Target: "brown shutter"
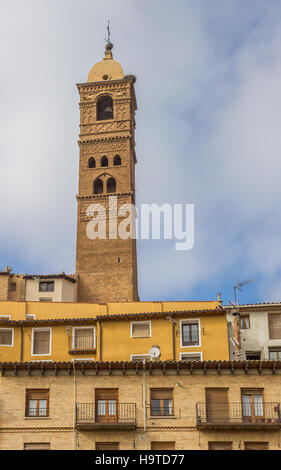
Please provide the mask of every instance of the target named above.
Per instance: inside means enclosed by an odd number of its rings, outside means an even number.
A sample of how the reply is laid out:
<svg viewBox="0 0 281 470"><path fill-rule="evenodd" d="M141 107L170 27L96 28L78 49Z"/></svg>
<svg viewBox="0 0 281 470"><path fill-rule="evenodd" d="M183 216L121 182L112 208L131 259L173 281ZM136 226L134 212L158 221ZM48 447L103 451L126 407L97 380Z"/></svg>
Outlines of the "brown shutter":
<svg viewBox="0 0 281 470"><path fill-rule="evenodd" d="M150 327L149 323L145 323L142 322L138 323L133 323L132 326L132 336L135 337L148 337L150 332Z"/></svg>
<svg viewBox="0 0 281 470"><path fill-rule="evenodd" d="M232 442L209 442L209 450L232 450Z"/></svg>
<svg viewBox="0 0 281 470"><path fill-rule="evenodd" d="M4 329L0 330L0 344L3 345L11 345L12 343L12 330L7 330Z"/></svg>
<svg viewBox="0 0 281 470"><path fill-rule="evenodd" d="M227 403L228 401L228 389L206 389L206 401L209 403Z"/></svg>
<svg viewBox="0 0 281 470"><path fill-rule="evenodd" d="M269 314L268 316L269 336L270 339L281 339L281 314Z"/></svg>
<svg viewBox="0 0 281 470"><path fill-rule="evenodd" d="M268 442L245 442L245 450L268 450Z"/></svg>
<svg viewBox="0 0 281 470"><path fill-rule="evenodd" d="M175 442L151 442L151 450L174 450L175 448Z"/></svg>
<svg viewBox="0 0 281 470"><path fill-rule="evenodd" d="M118 401L118 389L96 389L95 392L96 403L99 400L114 400Z"/></svg>
<svg viewBox="0 0 281 470"><path fill-rule="evenodd" d="M173 389L151 389L151 399L155 399L159 400L164 399L172 399Z"/></svg>
<svg viewBox="0 0 281 470"><path fill-rule="evenodd" d="M49 391L47 390L27 390L27 396L29 400L33 400L37 399L41 400L42 399L46 400L48 399Z"/></svg>
<svg viewBox="0 0 281 470"><path fill-rule="evenodd" d="M48 443L25 443L24 446L24 450L50 450L50 444Z"/></svg>
<svg viewBox="0 0 281 470"><path fill-rule="evenodd" d="M207 421L214 422L218 421L222 422L227 419L228 419L229 415L228 404L228 389L206 389L206 413Z"/></svg>
<svg viewBox="0 0 281 470"><path fill-rule="evenodd" d="M96 446L96 450L118 450L119 448L119 443L117 442L109 442L111 443L104 442L98 443L97 441Z"/></svg>

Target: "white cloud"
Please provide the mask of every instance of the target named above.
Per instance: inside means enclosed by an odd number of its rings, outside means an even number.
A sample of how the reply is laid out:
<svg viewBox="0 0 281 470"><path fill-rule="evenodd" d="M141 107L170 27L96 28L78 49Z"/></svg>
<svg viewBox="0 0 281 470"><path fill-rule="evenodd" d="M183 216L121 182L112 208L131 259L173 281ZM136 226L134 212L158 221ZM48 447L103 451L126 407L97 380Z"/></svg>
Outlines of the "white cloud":
<svg viewBox="0 0 281 470"><path fill-rule="evenodd" d="M240 1L179 1L173 6L168 0L107 2L85 0L73 1L14 0L3 4L0 28L2 72L0 78L1 89L0 192L1 244L0 265L10 264L11 253L16 270L75 271L76 196L78 184L78 145L79 119L77 83L85 81L92 65L102 57L107 18L111 19L114 55L122 64L127 73L134 73L138 78L136 88L139 108L137 112L137 202L178 202L195 203L196 229L194 250L179 254L167 243L139 243L139 273L142 298L180 297L188 297L202 285L202 296L226 287L238 276L252 275L273 280L279 277L281 256L280 225L280 207L281 89L281 5L277 2L256 1L254 11L249 3ZM256 298L270 299L269 289L257 283Z"/></svg>

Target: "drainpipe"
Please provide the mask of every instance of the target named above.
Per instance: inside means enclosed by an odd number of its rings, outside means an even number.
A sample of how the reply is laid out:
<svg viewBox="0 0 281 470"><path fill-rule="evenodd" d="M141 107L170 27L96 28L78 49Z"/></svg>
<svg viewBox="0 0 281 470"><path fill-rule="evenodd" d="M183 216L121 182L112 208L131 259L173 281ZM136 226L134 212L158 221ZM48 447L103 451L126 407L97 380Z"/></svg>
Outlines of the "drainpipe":
<svg viewBox="0 0 281 470"><path fill-rule="evenodd" d="M75 358L73 361L73 371L74 387L73 391L74 399L73 397L74 402L73 417L73 450L76 450L76 431L75 427L76 423L76 379L75 362Z"/></svg>
<svg viewBox="0 0 281 470"><path fill-rule="evenodd" d="M102 361L102 325L101 320L99 320L100 332L100 337L99 352L99 361Z"/></svg>
<svg viewBox="0 0 281 470"><path fill-rule="evenodd" d="M146 433L146 426L147 428L146 421L146 372L145 367L146 361L144 358L143 363L143 409L144 429L144 433ZM146 447L146 434L145 436L145 449Z"/></svg>
<svg viewBox="0 0 281 470"><path fill-rule="evenodd" d="M172 336L173 352L173 359L175 362L176 358L175 342L175 324L173 320L172 325Z"/></svg>
<svg viewBox="0 0 281 470"><path fill-rule="evenodd" d="M23 328L21 325L21 337L20 352L20 362L23 362Z"/></svg>

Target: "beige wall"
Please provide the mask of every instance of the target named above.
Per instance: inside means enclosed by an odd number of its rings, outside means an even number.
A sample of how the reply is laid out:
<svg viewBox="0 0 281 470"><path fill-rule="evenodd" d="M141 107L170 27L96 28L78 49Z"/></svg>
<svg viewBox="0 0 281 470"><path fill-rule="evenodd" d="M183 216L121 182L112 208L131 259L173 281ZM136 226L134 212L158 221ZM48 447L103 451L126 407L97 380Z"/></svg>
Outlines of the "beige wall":
<svg viewBox="0 0 281 470"><path fill-rule="evenodd" d="M26 301L39 301L39 299L51 298L53 302L76 302L76 283L72 282L62 278L55 278L53 279L46 279L46 281L50 281L54 280L55 283L54 292L39 292L39 282L33 279L26 279ZM44 279L41 280L44 281Z"/></svg>
<svg viewBox="0 0 281 470"><path fill-rule="evenodd" d="M76 389L77 403L95 403L95 388L119 388L119 403L136 403L137 411L137 427L135 431L97 431L79 431L76 436L78 449L95 449L95 442L120 442L120 449L151 449L151 441L174 441L176 450L189 449L208 449L208 441L232 441L234 450L243 449L246 441L269 442L269 449L280 450L279 431L269 431L265 430L258 431L244 430L212 431L198 431L196 427L196 402L205 400L205 388L225 387L229 389L228 396L230 402L239 402L241 398L241 388L264 388L264 401L269 402L281 402L280 373L272 374L269 369L259 374L257 370L252 370L245 374L243 370L235 372L224 371L220 374L213 370L204 374L198 371L193 374L183 371L177 375L174 371L169 371L164 375L159 369L146 376L147 416L147 432L144 432L143 405L143 377L141 372L137 376L133 371L129 371L123 376L121 371L113 371L112 375L102 371L96 376L94 370L86 371L83 377L78 369L76 375ZM24 442L50 442L52 449L71 449L73 445L73 413L74 377L68 375L67 371L59 372L56 376L51 372L45 372L44 377L38 372L32 371L29 377L25 371L19 371L17 377L12 370L0 378L0 449L22 449ZM27 388L45 388L50 390L50 418L25 418L25 394ZM162 418L150 417L149 409L150 397L150 388L173 388L175 416L170 418Z"/></svg>

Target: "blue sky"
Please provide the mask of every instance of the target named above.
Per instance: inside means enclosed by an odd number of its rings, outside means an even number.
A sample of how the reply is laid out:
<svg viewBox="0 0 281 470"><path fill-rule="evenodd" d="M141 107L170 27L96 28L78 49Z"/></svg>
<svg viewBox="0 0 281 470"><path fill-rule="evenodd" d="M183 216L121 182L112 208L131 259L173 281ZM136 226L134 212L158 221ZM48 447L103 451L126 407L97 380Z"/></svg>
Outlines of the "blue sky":
<svg viewBox="0 0 281 470"><path fill-rule="evenodd" d="M0 182L0 270L9 265L17 272L75 272L76 198L78 183L78 148L79 116L77 83L85 82L91 66L103 57L107 19L111 19L113 53L126 72L137 75L136 91L138 102L136 144L138 163L136 167L137 203L195 203L195 246L188 252L175 251L174 244L168 241L138 241L139 288L141 300L194 300L215 299L219 291L225 304L233 300L233 285L238 280L256 278L256 282L246 287L239 297L240 302L281 301L281 220L280 216L281 122L281 6L280 0L178 0L172 3L168 0L109 0L102 2L95 0L12 0L6 3L2 0L0 26L1 97Z"/></svg>

